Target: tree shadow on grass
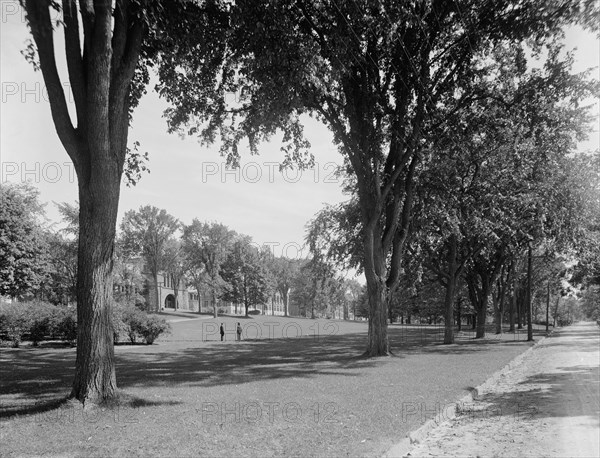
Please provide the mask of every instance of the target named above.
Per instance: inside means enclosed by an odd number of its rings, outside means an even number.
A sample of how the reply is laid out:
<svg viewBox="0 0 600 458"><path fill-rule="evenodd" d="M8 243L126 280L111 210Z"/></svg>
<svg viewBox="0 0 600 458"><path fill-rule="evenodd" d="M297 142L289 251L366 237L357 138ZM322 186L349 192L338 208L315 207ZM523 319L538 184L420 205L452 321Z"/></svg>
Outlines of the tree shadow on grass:
<svg viewBox="0 0 600 458"><path fill-rule="evenodd" d="M479 339L471 338L469 334L463 334L456 336L454 344L443 344L443 328L441 332L438 328L424 326L420 328L417 326L413 328L403 329L399 327L391 330L389 340L394 354L399 356L406 355L437 353L438 354L467 354L477 352L486 351L495 346L520 346L529 347L534 343L519 339L511 338L511 334L496 335L492 333L488 333L484 338ZM537 340L543 336L542 331L534 332L534 338Z"/></svg>
<svg viewBox="0 0 600 458"><path fill-rule="evenodd" d="M79 403L70 399L71 385L73 380L75 357L75 349L24 348L20 349L4 349L0 355L0 418L5 418L17 415L39 415L59 409L64 409L71 402ZM131 407L137 407L166 404L171 401L151 401L123 393L116 402L121 405Z"/></svg>
<svg viewBox="0 0 600 458"><path fill-rule="evenodd" d="M241 341L211 342L200 347L184 348L177 352L163 351L145 355L137 353L123 354L119 356L119 383L121 387L136 386L152 386L185 384L189 386L216 386L288 378L311 378L323 375L334 375L351 376L366 368L379 364L377 359L370 359L360 356L364 350L364 334L347 334L345 335L325 338L304 337L285 339L260 339Z"/></svg>
<svg viewBox="0 0 600 458"><path fill-rule="evenodd" d="M18 349L4 349L0 354L0 418L16 414L38 413L53 409L65 402L69 394L74 372L75 349L26 348Z"/></svg>
<svg viewBox="0 0 600 458"><path fill-rule="evenodd" d="M308 337L217 342L206 342L203 346L183 348L178 352L158 350L147 354L137 353L119 354L119 385L123 387L134 386L153 386L185 384L189 386L202 386L206 387L245 383L255 381L291 378L312 378L325 375L356 376L366 369L387 363L390 359L370 358L364 356L366 333L353 333L326 337L312 336ZM464 340L452 345L441 345L437 339L423 339L420 335L402 336L393 329L389 338L394 357L401 359L408 355L431 354L469 354L487 351L493 346L508 346L521 345L529 347L532 343L498 340Z"/></svg>
<svg viewBox="0 0 600 458"><path fill-rule="evenodd" d="M117 383L120 388L164 386L169 387L180 385L206 387L291 378L312 378L329 375L342 376L358 376L366 369L388 363L390 358L363 358L366 340L366 332L357 332L324 337L320 336L221 342L194 342L180 349L172 341L150 346L122 346L116 351ZM48 407L68 396L74 372L75 349L13 349L1 353L0 417L33 411L36 405L47 403ZM422 333L409 332L401 335L397 329L391 329L389 337L395 359L410 355L435 353L444 354L465 354L484 351L494 345L512 343L504 341L462 341L450 346L440 345L438 338L422 339Z"/></svg>
<svg viewBox="0 0 600 458"><path fill-rule="evenodd" d="M49 419L53 417L60 418L69 416L64 412L83 409L83 405L78 401L70 397L70 395L59 395L47 394L50 399L44 400L28 398L29 403L18 402L14 404L7 402L3 402L0 411L0 419L12 417L16 415L25 416L38 416L46 414ZM122 409L134 409L144 407L148 407L170 405L177 405L183 403L179 401L162 401L150 400L136 396L121 391L116 399L93 407L99 409L111 411Z"/></svg>
<svg viewBox="0 0 600 458"><path fill-rule="evenodd" d="M59 409L64 408L70 401L68 396L64 396L44 401L40 401L30 404L22 405L24 404L12 405L3 401L0 411L0 419L7 418L16 415L38 415Z"/></svg>

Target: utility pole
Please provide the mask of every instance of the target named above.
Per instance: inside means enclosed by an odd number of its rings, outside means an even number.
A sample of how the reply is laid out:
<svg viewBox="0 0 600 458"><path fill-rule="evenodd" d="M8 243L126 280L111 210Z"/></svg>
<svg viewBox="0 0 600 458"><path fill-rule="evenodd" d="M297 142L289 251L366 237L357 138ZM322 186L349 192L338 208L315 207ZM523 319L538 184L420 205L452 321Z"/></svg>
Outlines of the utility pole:
<svg viewBox="0 0 600 458"><path fill-rule="evenodd" d="M533 341L532 314L531 286L532 280L532 251L531 242L529 242L528 253L528 280L527 303L527 341Z"/></svg>

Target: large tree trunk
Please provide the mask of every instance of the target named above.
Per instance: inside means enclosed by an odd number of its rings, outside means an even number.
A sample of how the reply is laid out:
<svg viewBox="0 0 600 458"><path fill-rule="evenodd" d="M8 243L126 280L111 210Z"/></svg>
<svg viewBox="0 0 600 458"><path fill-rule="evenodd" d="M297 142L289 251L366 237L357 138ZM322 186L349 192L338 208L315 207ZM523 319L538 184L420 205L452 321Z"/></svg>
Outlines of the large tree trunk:
<svg viewBox="0 0 600 458"><path fill-rule="evenodd" d="M375 282L375 284L369 284L367 281L367 288L369 304L368 341L368 345L366 353L369 356L383 356L388 355L389 350L388 335L387 330L388 326L387 321L387 311L388 299L386 287L382 282Z"/></svg>
<svg viewBox="0 0 600 458"><path fill-rule="evenodd" d="M365 353L368 356L386 356L389 354L388 329L388 315L387 310L389 303L389 291L385 281L386 276L385 257L379 247L379 237L378 232L372 227L365 227L364 232L365 272L369 309L367 349Z"/></svg>
<svg viewBox="0 0 600 458"><path fill-rule="evenodd" d="M78 324L76 368L72 391L72 396L84 403L98 403L114 395L117 387L114 363L113 333L111 321L111 313L113 289L112 275L114 243L120 184L120 174L114 165L107 161L96 175L88 180L84 177L79 177L80 224L78 266L77 299L78 303L77 312Z"/></svg>
<svg viewBox="0 0 600 458"><path fill-rule="evenodd" d="M83 403L98 402L113 397L116 389L114 362L113 333L110 319L112 299L112 263L121 178L126 155L129 120L130 85L138 60L145 28L144 23L133 16L126 2L94 2L93 8L80 2L83 26L80 30L76 1L64 2L62 26L65 39L65 54L70 85L77 120L76 127L66 102L64 88L57 70L53 34L54 25L50 12L52 2L28 0L24 3L27 13L27 19L36 45L40 68L45 82L53 120L59 139L72 160L77 174L80 206L79 221L80 228L78 256L77 299L78 330L76 366L72 395Z"/></svg>
<svg viewBox="0 0 600 458"><path fill-rule="evenodd" d="M284 308L284 317L288 317L288 313L289 295L289 288L288 288L283 296Z"/></svg>

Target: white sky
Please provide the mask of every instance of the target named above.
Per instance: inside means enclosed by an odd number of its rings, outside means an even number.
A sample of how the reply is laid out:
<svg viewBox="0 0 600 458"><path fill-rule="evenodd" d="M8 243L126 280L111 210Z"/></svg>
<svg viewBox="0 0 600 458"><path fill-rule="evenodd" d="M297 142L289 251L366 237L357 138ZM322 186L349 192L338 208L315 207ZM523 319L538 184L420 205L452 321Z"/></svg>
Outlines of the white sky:
<svg viewBox="0 0 600 458"><path fill-rule="evenodd" d="M239 180L234 173L225 174L224 164L216 146L208 149L200 147L194 139L183 139L166 133L166 121L161 117L166 104L150 91L136 110L129 138L141 143L140 152L149 151L151 174L144 174L139 184L132 188L122 186L119 223L124 212L148 204L164 209L187 224L195 217L202 220L222 222L237 231L252 236L255 242L275 244L274 253L297 257L296 247L303 245L306 223L326 203L336 203L347 199L341 192L341 183L331 176L335 165L342 162L328 129L311 119L307 119L306 130L317 165L315 170L299 172L290 169L282 176L276 165L282 158L278 138L262 146L260 156L244 155ZM36 73L21 55L28 33L17 0L1 0L1 69L2 103L0 114L0 144L1 180L12 182L31 181L40 191L40 201L49 203L45 209L52 220L58 219L58 213L51 202L74 202L77 198L77 184L72 166L55 133L40 72ZM596 36L577 30L570 30L567 35L568 47L579 47L576 71L599 66L600 46ZM599 141L597 128L584 148L598 148ZM66 73L60 61L62 45L57 41L59 68L64 79Z"/></svg>

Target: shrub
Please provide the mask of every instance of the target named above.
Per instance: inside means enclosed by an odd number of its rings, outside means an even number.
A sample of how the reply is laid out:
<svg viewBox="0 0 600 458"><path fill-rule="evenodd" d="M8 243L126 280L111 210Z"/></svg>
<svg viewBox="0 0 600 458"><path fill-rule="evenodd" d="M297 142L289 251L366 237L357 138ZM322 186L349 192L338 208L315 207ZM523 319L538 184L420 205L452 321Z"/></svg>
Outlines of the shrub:
<svg viewBox="0 0 600 458"><path fill-rule="evenodd" d="M77 317L75 309L57 307L58 311L52 324L53 337L67 342L72 345L74 344L77 338Z"/></svg>
<svg viewBox="0 0 600 458"><path fill-rule="evenodd" d="M248 313L248 315L260 315L261 313L261 311L259 310L249 310Z"/></svg>
<svg viewBox="0 0 600 458"><path fill-rule="evenodd" d="M132 344L137 342L138 337L143 338L147 344L152 344L161 334L170 332L170 326L163 317L153 314L149 314L132 305L118 305L113 308L112 320L114 337L114 341L117 342L122 334L125 334Z"/></svg>
<svg viewBox="0 0 600 458"><path fill-rule="evenodd" d="M14 347L18 347L25 337L32 341L33 345L37 346L39 342L45 339L56 339L65 340L72 343L76 340L77 327L76 310L40 302L4 304L0 307L0 334L2 338L11 341Z"/></svg>
<svg viewBox="0 0 600 458"><path fill-rule="evenodd" d="M38 345L41 340L52 334L52 324L54 316L57 314L56 307L45 303L26 303L21 304L29 310L29 327L28 331L29 337L35 347Z"/></svg>
<svg viewBox="0 0 600 458"><path fill-rule="evenodd" d="M3 339L11 341L13 347L18 348L24 336L30 329L32 322L30 310L24 303L11 303L0 306L0 329Z"/></svg>
<svg viewBox="0 0 600 458"><path fill-rule="evenodd" d="M171 329L170 324L166 322L164 318L158 315L154 314L146 315L145 320L140 327L138 331L140 335L144 338L146 344L151 345L161 334L166 333L170 333Z"/></svg>
<svg viewBox="0 0 600 458"><path fill-rule="evenodd" d="M112 307L111 316L111 321L113 332L113 343L118 343L122 334L126 333L127 327L123 321L123 307L116 305Z"/></svg>
<svg viewBox="0 0 600 458"><path fill-rule="evenodd" d="M115 314L119 318L113 321L113 332L118 332L118 334L125 333L132 344L137 342L136 341L145 320L145 312L132 305L119 305L115 307L114 306Z"/></svg>

